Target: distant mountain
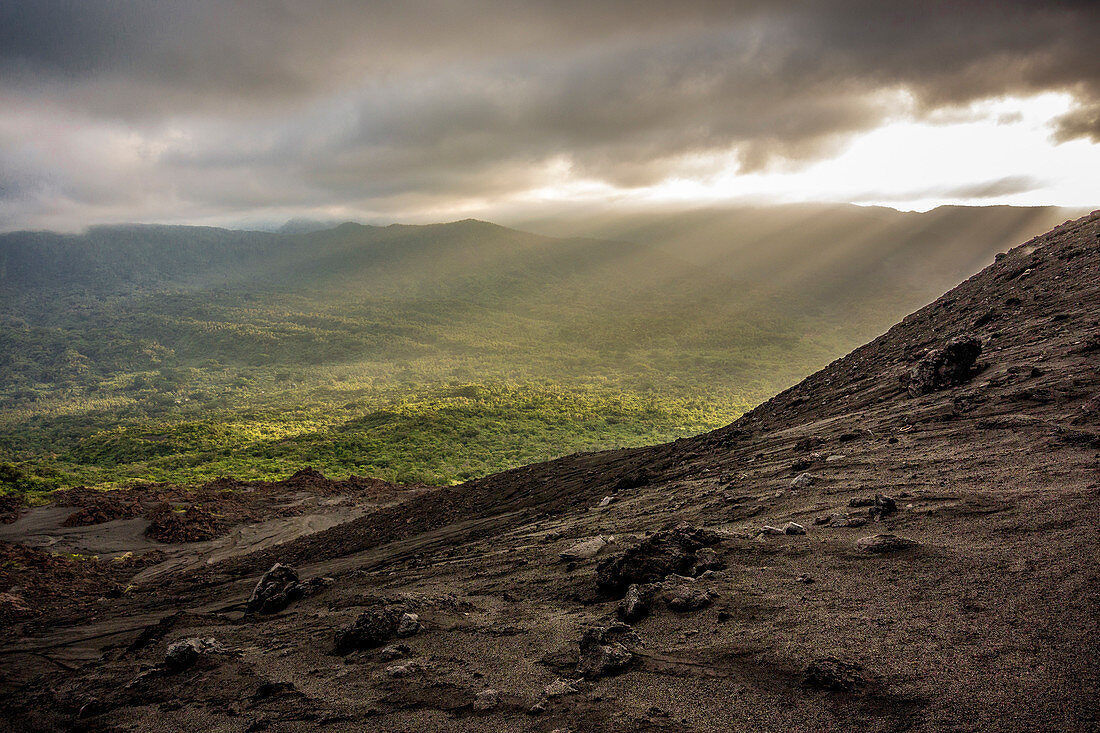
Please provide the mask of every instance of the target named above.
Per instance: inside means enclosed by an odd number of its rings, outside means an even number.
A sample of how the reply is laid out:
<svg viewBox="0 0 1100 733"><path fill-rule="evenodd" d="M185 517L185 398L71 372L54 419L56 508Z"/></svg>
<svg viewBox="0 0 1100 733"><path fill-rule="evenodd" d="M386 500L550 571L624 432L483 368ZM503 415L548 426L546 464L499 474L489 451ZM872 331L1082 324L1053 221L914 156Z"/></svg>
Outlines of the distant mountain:
<svg viewBox="0 0 1100 733"><path fill-rule="evenodd" d="M945 206L924 213L899 211L889 208L834 204L795 204L759 207L721 207L679 210L608 211L593 213L561 210L542 218L517 218L512 225L554 236L586 236L629 241L661 249L737 282L739 287L780 299L796 298L800 303L817 307L862 300L870 295L900 297L905 305L895 316L925 303L985 266L1011 243L1025 240L1083 213L1055 207L975 207Z"/></svg>
<svg viewBox="0 0 1100 733"><path fill-rule="evenodd" d="M338 220L323 220L307 218L292 218L276 229L274 230L280 234L305 234L334 228L345 222Z"/></svg>
<svg viewBox="0 0 1100 733"><path fill-rule="evenodd" d="M82 236L40 232L18 232L0 235L0 288L8 291L75 286L97 290L133 286L286 288L293 290L340 286L376 291L404 291L430 284L434 292L474 280L500 279L521 274L542 278L582 275L587 277L609 268L625 272L644 262L649 264L634 276L667 274L670 265L679 270L691 266L651 247L618 242L544 237L474 220L446 224L374 226L346 223L333 228L299 234L285 234L200 227L141 225L97 227Z"/></svg>

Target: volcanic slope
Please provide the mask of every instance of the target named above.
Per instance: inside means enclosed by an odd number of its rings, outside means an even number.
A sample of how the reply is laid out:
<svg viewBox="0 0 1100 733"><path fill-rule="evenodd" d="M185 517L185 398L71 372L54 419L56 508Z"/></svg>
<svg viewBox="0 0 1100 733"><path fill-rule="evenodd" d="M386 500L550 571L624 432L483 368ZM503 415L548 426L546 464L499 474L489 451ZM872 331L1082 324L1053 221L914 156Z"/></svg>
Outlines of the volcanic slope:
<svg viewBox="0 0 1100 733"><path fill-rule="evenodd" d="M86 624L60 628L42 620L9 628L0 655L3 714L15 730L333 730L614 731L847 730L886 731L1096 730L1100 722L1100 569L1100 219L1100 211L1027 242L876 339L716 432L655 447L573 456L422 494L304 538L138 586L112 600L91 600ZM302 580L274 613L246 613L245 599L274 562L293 564ZM976 365L949 362L972 346L982 343ZM946 362L920 361L955 340ZM912 383L913 372L933 376L930 384Z"/></svg>

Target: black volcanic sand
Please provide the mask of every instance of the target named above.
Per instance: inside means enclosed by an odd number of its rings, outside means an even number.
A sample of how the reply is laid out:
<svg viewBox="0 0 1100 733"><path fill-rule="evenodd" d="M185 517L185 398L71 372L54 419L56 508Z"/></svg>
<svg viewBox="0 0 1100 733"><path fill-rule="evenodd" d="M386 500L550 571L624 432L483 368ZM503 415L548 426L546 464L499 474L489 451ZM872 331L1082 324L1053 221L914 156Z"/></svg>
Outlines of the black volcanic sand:
<svg viewBox="0 0 1100 733"><path fill-rule="evenodd" d="M0 653L0 704L13 730L639 731L834 730L894 731L1097 730L1100 725L1100 568L1100 211L1028 242L886 333L718 432L647 449L581 454L426 493L276 547L158 578L112 598L87 596L87 623L62 627L43 614L6 626ZM718 594L702 609L677 614L660 603L621 640L631 664L614 674L581 680L576 670L584 631L614 622L617 600L596 593L596 565L653 533L680 523L718 531L714 552L726 568L682 584ZM977 373L959 385L914 398L906 393L908 372L925 352L963 335L983 341ZM404 657L374 648L334 654L334 633L365 611L387 605L420 616L421 632L403 639ZM260 575L276 561L293 564L302 578L332 577L276 615L244 615L242 606ZM194 637L215 639L189 667L163 668L167 645ZM566 564L557 553L596 535L613 538L596 556ZM867 552L856 540L884 533L913 541L892 552ZM865 501L880 493L896 500L897 512L871 519ZM757 534L764 525L781 528L790 520L806 527L805 535ZM564 694L546 697L543 688L561 678ZM859 521L814 522L841 513ZM813 477L808 486L791 487L802 472Z"/></svg>

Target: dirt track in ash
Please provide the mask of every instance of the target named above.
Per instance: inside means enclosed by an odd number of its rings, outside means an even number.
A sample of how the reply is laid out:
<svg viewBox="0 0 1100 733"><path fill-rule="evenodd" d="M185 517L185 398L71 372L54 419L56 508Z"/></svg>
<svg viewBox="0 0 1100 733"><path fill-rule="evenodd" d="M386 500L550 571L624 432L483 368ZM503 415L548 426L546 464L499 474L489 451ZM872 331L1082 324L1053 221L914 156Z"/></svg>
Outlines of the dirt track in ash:
<svg viewBox="0 0 1100 733"><path fill-rule="evenodd" d="M888 332L717 432L652 448L577 455L453 487L423 492L279 544L157 573L155 559L111 578L126 590L108 599L93 584L72 596L83 622L32 608L6 625L0 651L0 704L15 730L465 730L598 731L860 730L877 731L1096 730L1100 723L1100 539L1100 213L1027 242ZM647 586L649 612L623 629L616 624L620 592L602 593L595 582L629 547L675 542L681 525L705 529L706 542L672 558L676 574ZM977 367L959 383L913 397L906 389L912 368L930 351L964 335L982 342ZM306 586L278 613L246 613L246 601L260 576L276 562L291 563ZM336 651L336 633L357 620L416 614L420 626L402 638L384 623L379 637ZM170 643L209 638L183 666L165 666ZM885 534L909 540L880 553L860 539ZM896 512L868 504L877 494L892 498ZM597 536L597 540L564 561L559 554ZM773 533L790 521L806 534Z"/></svg>

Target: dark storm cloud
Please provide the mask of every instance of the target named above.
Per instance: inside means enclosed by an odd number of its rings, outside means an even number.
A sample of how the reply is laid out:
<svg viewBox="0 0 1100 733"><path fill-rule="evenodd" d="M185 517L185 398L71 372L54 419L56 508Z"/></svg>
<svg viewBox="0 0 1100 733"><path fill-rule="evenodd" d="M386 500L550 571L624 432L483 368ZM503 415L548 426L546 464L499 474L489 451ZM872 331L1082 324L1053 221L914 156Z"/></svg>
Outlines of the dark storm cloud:
<svg viewBox="0 0 1100 733"><path fill-rule="evenodd" d="M1088 2L873 2L850 0L767 2L444 2L203 2L115 0L94 3L28 0L0 4L0 97L23 112L19 122L0 126L0 166L17 158L28 181L48 179L59 198L79 205L101 181L112 156L39 157L36 170L25 148L53 144L38 137L34 113L52 120L54 136L89 125L123 148L126 133L158 141L127 162L142 176L110 175L112 186L141 185L143 200L183 201L211 211L264 206L308 205L492 195L538 185L542 171L556 159L578 175L626 187L660 181L692 154L736 150L744 170L813 159L834 150L849 136L915 110L895 108L898 89L909 92L918 115L992 96L1056 90L1071 92L1079 103L1052 131L1059 140L1100 137L1100 55L1095 52L1100 15ZM5 179L8 193L31 185ZM137 195L119 190L120 203ZM48 208L47 192L34 199Z"/></svg>

